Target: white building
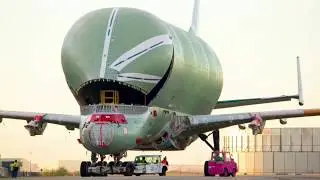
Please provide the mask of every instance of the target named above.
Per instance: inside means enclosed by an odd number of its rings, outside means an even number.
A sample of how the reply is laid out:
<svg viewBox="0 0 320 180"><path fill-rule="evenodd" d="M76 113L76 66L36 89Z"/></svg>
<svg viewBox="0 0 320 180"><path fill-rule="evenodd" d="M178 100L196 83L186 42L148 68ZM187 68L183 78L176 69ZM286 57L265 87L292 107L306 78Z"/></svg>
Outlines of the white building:
<svg viewBox="0 0 320 180"><path fill-rule="evenodd" d="M233 155L239 166L239 173L241 174L245 173L250 174L307 174L320 173L320 128L271 128L267 129L264 129L263 134L255 136L251 135L251 131L244 131L238 130L238 132L231 134L226 130L222 130L220 136L221 140L220 145L222 150L231 152Z"/></svg>

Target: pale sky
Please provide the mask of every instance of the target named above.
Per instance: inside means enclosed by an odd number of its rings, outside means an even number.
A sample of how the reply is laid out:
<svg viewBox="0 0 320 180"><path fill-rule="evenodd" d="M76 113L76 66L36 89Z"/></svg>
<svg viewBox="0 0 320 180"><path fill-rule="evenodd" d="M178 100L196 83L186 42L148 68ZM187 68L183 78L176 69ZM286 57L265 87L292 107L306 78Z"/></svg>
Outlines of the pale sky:
<svg viewBox="0 0 320 180"><path fill-rule="evenodd" d="M227 0L223 1L211 0L200 0L200 19L199 34L214 50L222 63L224 74L224 87L221 99L248 98L293 94L297 93L296 68L296 56L300 55L302 62L302 74L305 103L305 108L313 108L320 107L320 80L320 0ZM183 29L188 30L190 25L193 0L164 0L160 1L142 0L38 0L0 0L0 78L1 84L0 93L0 109L7 110L31 111L54 113L79 114L79 108L65 82L60 59L61 48L64 37L73 23L84 14L100 8L122 6L138 8L151 12L162 19ZM56 167L58 159L81 160L89 160L89 154L76 140L79 136L79 130L68 132L65 127L49 124L43 136L30 137L24 126L26 121L5 120L0 126L0 154L4 157L18 157L31 158L43 168ZM197 141L184 151L176 152L161 152L166 155L172 164L201 164L210 157L210 150L204 143ZM298 108L297 101L269 104L215 111L213 113L229 113L243 111L275 110L293 108ZM298 118L288 121L288 127L310 127L319 126L319 118ZM279 127L278 121L267 121L267 127ZM129 159L138 154L147 152L129 152Z"/></svg>

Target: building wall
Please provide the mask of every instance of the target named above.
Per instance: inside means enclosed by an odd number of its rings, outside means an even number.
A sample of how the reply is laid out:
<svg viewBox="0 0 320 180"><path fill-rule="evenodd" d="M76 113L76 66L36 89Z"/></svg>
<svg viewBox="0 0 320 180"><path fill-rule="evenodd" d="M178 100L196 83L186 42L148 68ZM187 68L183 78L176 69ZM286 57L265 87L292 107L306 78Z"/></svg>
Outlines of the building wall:
<svg viewBox="0 0 320 180"><path fill-rule="evenodd" d="M0 159L1 164L0 165L0 166L4 166L4 164L6 164L5 167L8 168L11 161L12 163L15 160L17 160L21 165L20 169L19 169L22 173L23 171L26 172L30 172L30 161L27 160L22 158L4 158ZM35 164L31 163L31 172L40 172L40 169L37 164Z"/></svg>
<svg viewBox="0 0 320 180"><path fill-rule="evenodd" d="M221 135L222 140L221 144L223 151L228 151L232 153L239 166L239 173L258 174L272 174L276 173L281 174L286 174L290 173L294 174L315 173L320 173L320 128L274 128L272 129L265 129L263 134L255 136L247 133L239 132L239 134L232 135L222 132Z"/></svg>

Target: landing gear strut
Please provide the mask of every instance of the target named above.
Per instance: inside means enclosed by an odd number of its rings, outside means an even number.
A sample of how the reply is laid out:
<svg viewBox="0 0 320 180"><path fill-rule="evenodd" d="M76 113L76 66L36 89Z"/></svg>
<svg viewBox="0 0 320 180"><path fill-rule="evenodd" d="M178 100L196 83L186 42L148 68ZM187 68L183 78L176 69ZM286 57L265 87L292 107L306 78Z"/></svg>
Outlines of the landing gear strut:
<svg viewBox="0 0 320 180"><path fill-rule="evenodd" d="M210 135L200 134L198 135L200 139L206 143L212 150L213 151L220 151L220 142L219 131L220 130L216 129L212 131L212 133L208 134ZM208 136L210 136L212 134L213 138L213 142L214 146L211 145L207 140Z"/></svg>
<svg viewBox="0 0 320 180"><path fill-rule="evenodd" d="M99 159L97 158L97 154L92 152L91 155L91 160L94 165L97 161Z"/></svg>
<svg viewBox="0 0 320 180"><path fill-rule="evenodd" d="M93 162L87 161L82 161L80 167L80 173L81 177L96 176L107 176L107 162L103 161L105 158L105 156L104 155L100 155L100 160L102 161L97 162L98 160L97 155L96 153L92 153L91 156L91 161Z"/></svg>

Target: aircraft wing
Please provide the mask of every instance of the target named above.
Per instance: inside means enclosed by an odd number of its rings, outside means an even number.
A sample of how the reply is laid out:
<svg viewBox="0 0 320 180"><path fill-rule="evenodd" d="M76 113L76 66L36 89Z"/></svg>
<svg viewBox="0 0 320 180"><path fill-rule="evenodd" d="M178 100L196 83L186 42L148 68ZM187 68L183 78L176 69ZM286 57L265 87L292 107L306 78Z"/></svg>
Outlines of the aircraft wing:
<svg viewBox="0 0 320 180"><path fill-rule="evenodd" d="M68 115L62 114L40 113L32 112L10 111L6 111L0 110L0 122L1 124L3 118L22 120L26 120L28 124L25 127L29 132L31 136L38 135L42 135L42 134L46 127L47 123L50 123L64 126L69 130L74 130L74 128L79 128L80 122L82 117L79 115Z"/></svg>
<svg viewBox="0 0 320 180"><path fill-rule="evenodd" d="M252 129L254 130L254 127L260 127L261 132L259 131L253 132L253 134L261 134L266 120L270 120L288 118L302 117L311 116L316 116L320 115L320 109L295 109L293 110L267 111L260 112L240 113L229 114L213 115L200 115L190 116L189 118L185 118L184 121L180 122L179 126L182 134L189 135L199 134L204 133L210 131L214 129L218 129L241 124L250 123L249 126L253 127Z"/></svg>
<svg viewBox="0 0 320 180"><path fill-rule="evenodd" d="M289 101L292 99L298 99L299 101L299 105L301 106L305 103L303 102L302 85L301 75L300 64L300 60L298 56L297 58L297 66L298 94L296 95L284 96L286 95L276 97L260 98L245 99L227 100L218 101L214 108L215 109L226 108L242 106L249 105L260 104L278 102L285 101Z"/></svg>

